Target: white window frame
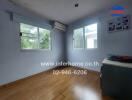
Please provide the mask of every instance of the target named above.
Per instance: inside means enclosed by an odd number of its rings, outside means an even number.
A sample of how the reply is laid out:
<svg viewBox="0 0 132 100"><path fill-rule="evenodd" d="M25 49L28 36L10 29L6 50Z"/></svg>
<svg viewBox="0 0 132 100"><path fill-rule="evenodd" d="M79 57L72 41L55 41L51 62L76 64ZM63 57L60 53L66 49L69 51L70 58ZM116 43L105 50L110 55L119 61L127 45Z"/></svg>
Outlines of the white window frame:
<svg viewBox="0 0 132 100"><path fill-rule="evenodd" d="M32 38L36 38L37 40L37 48L35 49L34 48L30 49L22 48L21 41L21 37L27 37L31 38L28 36L21 36L20 34L20 47L22 51L35 51L33 50L37 51L35 50L45 51L51 51L52 49L52 45L51 47L52 42L51 35L51 30L48 31L50 31L49 36L49 48L47 49L42 49L39 47L40 43L39 39L40 33L39 32L39 28L46 29L41 27L40 27L29 24L23 23L19 23L19 31L22 35L22 33L27 34L29 33L27 33L21 32L21 28L20 30L21 24L31 25L32 26L37 27L37 36L35 37L30 37ZM47 28L46 30L48 30Z"/></svg>
<svg viewBox="0 0 132 100"><path fill-rule="evenodd" d="M76 50L92 50L96 49L94 50L98 49L98 22L94 22L96 23L92 23L82 27L74 29L73 32L73 36L72 34L73 38L72 37L73 40L73 49ZM86 46L85 33L85 27L92 25L94 24L97 24L97 47L93 48L87 48ZM83 28L83 40L84 38L83 43L83 47L81 48L75 48L74 41L74 31L78 29L81 29L79 28Z"/></svg>

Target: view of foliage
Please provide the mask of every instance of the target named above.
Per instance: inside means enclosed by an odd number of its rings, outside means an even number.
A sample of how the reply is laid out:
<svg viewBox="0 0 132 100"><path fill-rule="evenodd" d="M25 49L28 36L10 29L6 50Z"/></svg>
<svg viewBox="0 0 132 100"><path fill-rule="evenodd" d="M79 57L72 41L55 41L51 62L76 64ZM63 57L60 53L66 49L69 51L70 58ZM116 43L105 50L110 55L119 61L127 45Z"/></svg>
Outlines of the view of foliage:
<svg viewBox="0 0 132 100"><path fill-rule="evenodd" d="M21 37L21 45L22 49L37 49L38 45L37 47L37 40L33 39L34 38L25 37Z"/></svg>
<svg viewBox="0 0 132 100"><path fill-rule="evenodd" d="M41 43L39 45L40 49L46 49L50 48L49 45L50 47L49 43L50 45L50 31L45 29L39 28L39 32L40 36L38 37L40 37L39 41L40 40L39 42Z"/></svg>
<svg viewBox="0 0 132 100"><path fill-rule="evenodd" d="M21 39L21 48L24 49L49 49L50 47L50 31L45 29L40 28L25 24L21 23L20 26L20 30L22 34Z"/></svg>

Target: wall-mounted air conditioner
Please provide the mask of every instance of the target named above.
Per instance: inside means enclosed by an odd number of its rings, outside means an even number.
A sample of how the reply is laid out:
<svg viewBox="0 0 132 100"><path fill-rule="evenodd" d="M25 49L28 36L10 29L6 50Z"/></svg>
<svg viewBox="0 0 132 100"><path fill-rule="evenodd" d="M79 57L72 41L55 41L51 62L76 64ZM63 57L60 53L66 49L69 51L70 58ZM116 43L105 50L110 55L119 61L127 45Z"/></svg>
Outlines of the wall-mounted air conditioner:
<svg viewBox="0 0 132 100"><path fill-rule="evenodd" d="M54 24L54 28L62 31L66 31L66 26L63 24L59 22L55 21Z"/></svg>

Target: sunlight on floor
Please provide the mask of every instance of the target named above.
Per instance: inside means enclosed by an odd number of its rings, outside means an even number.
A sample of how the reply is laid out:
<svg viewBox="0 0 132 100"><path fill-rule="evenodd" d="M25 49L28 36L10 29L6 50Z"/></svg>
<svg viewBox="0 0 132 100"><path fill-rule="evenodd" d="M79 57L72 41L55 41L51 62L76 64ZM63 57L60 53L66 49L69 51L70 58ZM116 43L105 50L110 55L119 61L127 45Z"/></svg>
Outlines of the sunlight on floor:
<svg viewBox="0 0 132 100"><path fill-rule="evenodd" d="M75 95L77 100L101 100L99 95L94 91L95 90L89 87L86 87L77 85L77 87L76 85L73 89L73 91Z"/></svg>

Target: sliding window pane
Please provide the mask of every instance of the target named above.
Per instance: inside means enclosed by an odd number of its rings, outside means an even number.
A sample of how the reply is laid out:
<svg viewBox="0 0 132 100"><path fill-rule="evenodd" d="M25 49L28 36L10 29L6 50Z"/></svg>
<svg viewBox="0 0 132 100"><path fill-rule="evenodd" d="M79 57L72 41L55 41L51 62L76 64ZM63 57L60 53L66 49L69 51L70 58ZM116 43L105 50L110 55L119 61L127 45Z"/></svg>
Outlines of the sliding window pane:
<svg viewBox="0 0 132 100"><path fill-rule="evenodd" d="M45 29L39 28L39 48L42 49L50 49L50 31Z"/></svg>
<svg viewBox="0 0 132 100"><path fill-rule="evenodd" d="M84 39L83 32L83 28L79 28L79 29L74 30L73 39L74 39L73 43L74 41L74 48L84 48Z"/></svg>
<svg viewBox="0 0 132 100"><path fill-rule="evenodd" d="M88 48L97 48L97 23L94 24L90 25L89 25L85 27L85 47Z"/></svg>

